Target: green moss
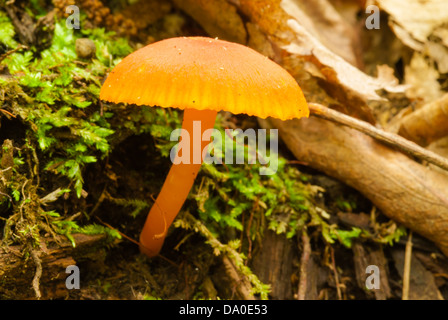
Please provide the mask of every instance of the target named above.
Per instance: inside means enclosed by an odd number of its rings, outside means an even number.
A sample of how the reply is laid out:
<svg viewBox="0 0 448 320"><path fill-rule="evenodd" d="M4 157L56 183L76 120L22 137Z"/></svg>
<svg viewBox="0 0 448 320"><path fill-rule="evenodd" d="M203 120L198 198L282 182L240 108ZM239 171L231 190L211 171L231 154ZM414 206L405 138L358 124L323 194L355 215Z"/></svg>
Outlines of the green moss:
<svg viewBox="0 0 448 320"><path fill-rule="evenodd" d="M106 232L107 228L92 227L82 228L75 222L61 216L50 208L42 209L42 196L40 195L39 176L51 173L66 180L64 189L80 198L84 191L84 173L87 166L107 157L111 152L115 132L125 130L134 134L151 133L162 156L168 157L172 143L169 138L172 129L181 125L179 115L176 111L148 107L124 109L120 106L105 110L106 106L100 103L99 96L102 82L109 71L127 55L134 50L126 39L117 37L113 32L108 32L103 29L89 29L73 30L65 27L65 21L56 21L51 46L39 53L33 48L24 49L8 54L2 63L13 76L0 78L0 97L4 97L4 105L8 107L8 111L20 118L27 131L27 148L17 148L17 154L14 158L15 175L9 183L9 196L12 201L12 215L7 221L3 240L18 242L26 241L27 235L32 234L38 244L39 229L63 234L72 241L71 234L75 232L92 232L93 229ZM12 50L18 47L13 26L6 13L0 10L0 49ZM75 48L76 38L87 37L94 41L97 49L95 58L83 61L77 57ZM25 208L29 208L30 212L29 220L18 226L18 218ZM148 205L131 199L126 202L137 208L133 214ZM32 207L35 212L31 215Z"/></svg>
<svg viewBox="0 0 448 320"><path fill-rule="evenodd" d="M13 213L6 223L7 230L4 234L4 240L20 242L30 235L38 242L39 230L49 228L70 238L71 232L84 232L75 222L61 218L57 212L41 210L42 198L38 196L38 175L50 172L67 179L66 189L74 192L78 198L82 196L84 185L83 173L86 166L107 156L111 151L111 140L115 131L108 119L113 118L113 113L109 112L104 117L99 102L99 94L102 80L110 68L132 50L127 41L101 29L77 31L66 28L64 21L58 21L55 25L51 46L44 51L36 52L34 48L22 49L7 56L1 63L6 66L12 77L0 77L0 92L9 111L22 120L28 131L28 148L17 150L23 155L14 157L15 173L9 184L10 197L13 202ZM20 45L16 40L13 26L5 12L0 11L0 47L5 51L14 49ZM78 60L75 49L75 42L78 37L88 37L93 39L99 49L96 58L89 60ZM19 227L16 213L22 213L27 207L31 211L31 203L36 214L29 215L29 220ZM30 155L41 152L41 159ZM38 6L38 2L33 2L34 7ZM32 167L27 173L27 166ZM29 172L33 172L31 178Z"/></svg>
<svg viewBox="0 0 448 320"><path fill-rule="evenodd" d="M284 234L289 238L293 237L305 226L305 222L309 219L309 210L314 210L312 200L318 189L302 182L302 173L287 164L286 160L280 156L278 162L279 166L277 172L272 175L260 175L261 164L228 165L203 165L203 179L194 196L198 207L198 213L201 219L210 223L210 227L214 230L225 230L229 227L241 231L245 227L241 221L244 214L247 220L249 215L253 218L265 221L268 228L280 234ZM252 225L252 231L254 235L262 231L265 226L258 224L260 226L258 230Z"/></svg>
<svg viewBox="0 0 448 320"><path fill-rule="evenodd" d="M0 12L0 43L7 48L11 49L17 47L17 43L14 38L15 32L14 33L14 28L10 20L5 12L1 11Z"/></svg>

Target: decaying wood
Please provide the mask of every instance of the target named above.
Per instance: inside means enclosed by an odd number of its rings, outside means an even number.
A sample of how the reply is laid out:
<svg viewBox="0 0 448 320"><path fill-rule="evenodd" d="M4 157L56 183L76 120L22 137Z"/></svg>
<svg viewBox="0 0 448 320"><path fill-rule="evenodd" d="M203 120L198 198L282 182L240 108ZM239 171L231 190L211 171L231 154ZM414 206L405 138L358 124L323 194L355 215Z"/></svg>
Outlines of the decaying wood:
<svg viewBox="0 0 448 320"><path fill-rule="evenodd" d="M319 300L320 290L327 284L329 269L320 265L318 261L319 251L313 252L309 236L305 231L300 238L301 245L300 246L301 253L300 268L299 280L297 298L299 300Z"/></svg>
<svg viewBox="0 0 448 320"><path fill-rule="evenodd" d="M33 20L29 14L23 9L16 6L10 5L6 5L5 9L11 19L19 39L22 44L31 45L35 43L34 24Z"/></svg>
<svg viewBox="0 0 448 320"><path fill-rule="evenodd" d="M39 257L40 263L40 267L36 268L35 259L23 257L21 248L17 246L12 246L0 249L0 299L7 299L12 296L15 299L34 299L37 289L42 299L64 298L68 293L65 283L66 278L70 275L65 273L67 266L76 264L82 261L99 259L98 248L104 245L106 238L104 235L94 235L74 234L73 236L77 245L74 248L71 243L66 240L59 244L49 244L45 250L41 251Z"/></svg>
<svg viewBox="0 0 448 320"><path fill-rule="evenodd" d="M389 283L389 271L387 267L387 260L380 246L366 246L354 241L352 248L357 283L360 288L364 289L368 297L373 297L377 300L385 300L391 297L391 291ZM374 265L379 268L380 280L380 284L378 289L367 290L366 286L366 278L370 275L366 273L367 266Z"/></svg>
<svg viewBox="0 0 448 320"><path fill-rule="evenodd" d="M250 300L254 300L255 298L251 291L252 287L249 281L243 277L237 269L232 261L226 256L222 255L221 259L221 263L219 264L217 272L215 272L212 279L215 286L222 294L224 299Z"/></svg>
<svg viewBox="0 0 448 320"><path fill-rule="evenodd" d="M13 172L14 161L13 154L13 143L10 139L5 139L2 145L1 157L0 162L0 212L2 212L8 208L10 200L11 202L12 200L8 193L8 188L7 186L12 176Z"/></svg>
<svg viewBox="0 0 448 320"><path fill-rule="evenodd" d="M320 265L318 255L311 252L309 259L306 264L306 288L305 293L303 297L304 300L316 300L320 299L320 291L326 284L328 280L328 275L329 269Z"/></svg>
<svg viewBox="0 0 448 320"><path fill-rule="evenodd" d="M441 294L436 285L434 277L431 272L427 270L417 258L412 254L410 265L410 269L412 270L409 274L409 287L408 291L409 295L409 300L436 300L443 299ZM396 268L401 277L404 277L405 254L404 250L394 249L392 252L392 257L395 263Z"/></svg>
<svg viewBox="0 0 448 320"><path fill-rule="evenodd" d="M264 234L261 247L259 251L253 259L251 268L263 283L271 284L270 298L276 300L293 299L293 290L291 280L294 270L293 261L298 259L297 258L295 247L292 241L284 237L284 235L278 235L272 231L268 231Z"/></svg>
<svg viewBox="0 0 448 320"><path fill-rule="evenodd" d="M307 119L293 120L283 122L275 119L259 122L264 126L278 128L280 137L295 156L298 159L356 189L366 196L382 213L432 241L441 249L444 254L448 256L448 181L445 176L433 170L412 160L403 154L387 147L358 131L344 127L322 119L311 117Z"/></svg>
<svg viewBox="0 0 448 320"><path fill-rule="evenodd" d="M53 36L54 26L54 11L50 11L47 15L40 18L35 22L32 17L28 14L27 9L20 4L17 4L13 2L7 2L4 8L8 14L14 27L16 33L19 40L22 45L31 46L35 46L41 49L47 47L51 44L51 40Z"/></svg>
<svg viewBox="0 0 448 320"><path fill-rule="evenodd" d="M438 288L441 288L448 283L448 259L441 259L438 257L433 256L435 255L430 255L425 252L418 250L414 250L414 256L421 262L425 269L431 272L435 279L436 284Z"/></svg>

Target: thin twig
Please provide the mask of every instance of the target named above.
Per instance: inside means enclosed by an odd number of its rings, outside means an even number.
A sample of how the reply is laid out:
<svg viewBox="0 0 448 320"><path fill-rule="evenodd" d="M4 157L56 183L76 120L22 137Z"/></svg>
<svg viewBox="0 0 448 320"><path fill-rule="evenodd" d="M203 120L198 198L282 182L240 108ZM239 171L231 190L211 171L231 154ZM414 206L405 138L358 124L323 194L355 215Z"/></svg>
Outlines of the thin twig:
<svg viewBox="0 0 448 320"><path fill-rule="evenodd" d="M411 230L406 244L405 251L404 267L403 276L402 298L402 300L409 300L409 293L410 273L411 269L412 247L412 232Z"/></svg>
<svg viewBox="0 0 448 320"><path fill-rule="evenodd" d="M94 206L90 212L88 216L91 217L93 217L97 210L100 206L106 197L106 194L107 184L106 184L103 189L99 198Z"/></svg>
<svg viewBox="0 0 448 320"><path fill-rule="evenodd" d="M448 171L448 159L443 157L412 142L396 134L379 129L368 123L354 118L316 103L309 103L310 112L313 116L328 120L357 130L375 139L409 154L421 160L426 161L443 169Z"/></svg>
<svg viewBox="0 0 448 320"><path fill-rule="evenodd" d="M94 217L102 224L112 230L114 230L119 233L122 237L133 243L137 245L139 245L138 241L135 240L123 233L117 229L113 227L109 224L103 221L97 216Z"/></svg>
<svg viewBox="0 0 448 320"><path fill-rule="evenodd" d="M17 48L10 50L5 53L1 55L0 56L0 62L2 61L10 55L14 53L23 49L28 49L28 47L24 45L19 45Z"/></svg>
<svg viewBox="0 0 448 320"><path fill-rule="evenodd" d="M342 296L340 288L339 278L337 269L334 255L334 251L333 247L330 247L331 258L331 262L332 268L334 273L335 283L337 294L339 300L342 300Z"/></svg>
<svg viewBox="0 0 448 320"><path fill-rule="evenodd" d="M117 229L113 227L109 224L103 221L97 216L94 217L100 222L100 223L113 230L114 230L119 233L122 237L126 239L132 243L138 246L142 245L137 241L128 236ZM176 267L179 267L176 263L169 259L159 254L157 256L171 264Z"/></svg>
<svg viewBox="0 0 448 320"><path fill-rule="evenodd" d="M307 271L307 269L311 252L311 249L309 237L305 229L302 234L303 251L302 252L300 267L300 277L298 289L298 295L297 299L300 300L306 300L307 280L308 276Z"/></svg>
<svg viewBox="0 0 448 320"><path fill-rule="evenodd" d="M4 109L0 109L0 113L1 112L14 118L16 118L16 116L10 112Z"/></svg>

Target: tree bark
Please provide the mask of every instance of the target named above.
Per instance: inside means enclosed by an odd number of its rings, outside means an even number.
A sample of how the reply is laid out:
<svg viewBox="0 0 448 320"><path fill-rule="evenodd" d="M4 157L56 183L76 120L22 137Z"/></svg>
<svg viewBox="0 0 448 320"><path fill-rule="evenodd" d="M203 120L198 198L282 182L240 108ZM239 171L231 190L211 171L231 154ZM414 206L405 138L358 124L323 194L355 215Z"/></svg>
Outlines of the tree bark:
<svg viewBox="0 0 448 320"><path fill-rule="evenodd" d="M267 230L263 238L262 245L259 251L255 256L252 263L252 269L262 282L272 285L271 286L270 298L276 300L292 300L294 293L291 280L292 276L295 271L293 265L294 261L298 259L293 241L288 239L283 235L278 235L272 231Z"/></svg>

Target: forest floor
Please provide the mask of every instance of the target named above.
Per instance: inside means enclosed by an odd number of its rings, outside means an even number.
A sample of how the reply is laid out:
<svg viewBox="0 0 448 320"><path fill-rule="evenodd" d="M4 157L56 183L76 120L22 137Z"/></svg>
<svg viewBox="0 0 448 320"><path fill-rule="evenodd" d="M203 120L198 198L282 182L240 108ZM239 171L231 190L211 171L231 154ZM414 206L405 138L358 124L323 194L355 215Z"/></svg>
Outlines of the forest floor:
<svg viewBox="0 0 448 320"><path fill-rule="evenodd" d="M99 90L107 74L123 57L145 44L169 37L207 34L202 27L188 15L164 1L147 1L141 10L145 16L132 19L133 6L113 15L102 1L82 1L82 30L70 30L65 27L64 9L71 1L16 1L12 5L0 0L0 80L1 122L0 243L0 299L142 300L161 299L272 299L290 300L300 298L331 300L402 299L404 281L410 284L405 293L412 299L448 299L448 260L433 243L386 217L358 191L296 159L285 144L281 143L279 172L271 179L259 176L257 166L204 166L182 211L168 235L160 255L150 260L140 253L136 242L148 212L169 170L170 132L181 124L181 112L169 109L107 104L99 100ZM256 118L242 115L220 114L217 128L260 128ZM76 264L80 272L80 290L67 290L65 267ZM380 289L365 289L370 265L378 266ZM77 46L79 38L92 40L96 51L83 56ZM405 253L412 239L412 257ZM144 37L138 30L146 30Z"/></svg>

